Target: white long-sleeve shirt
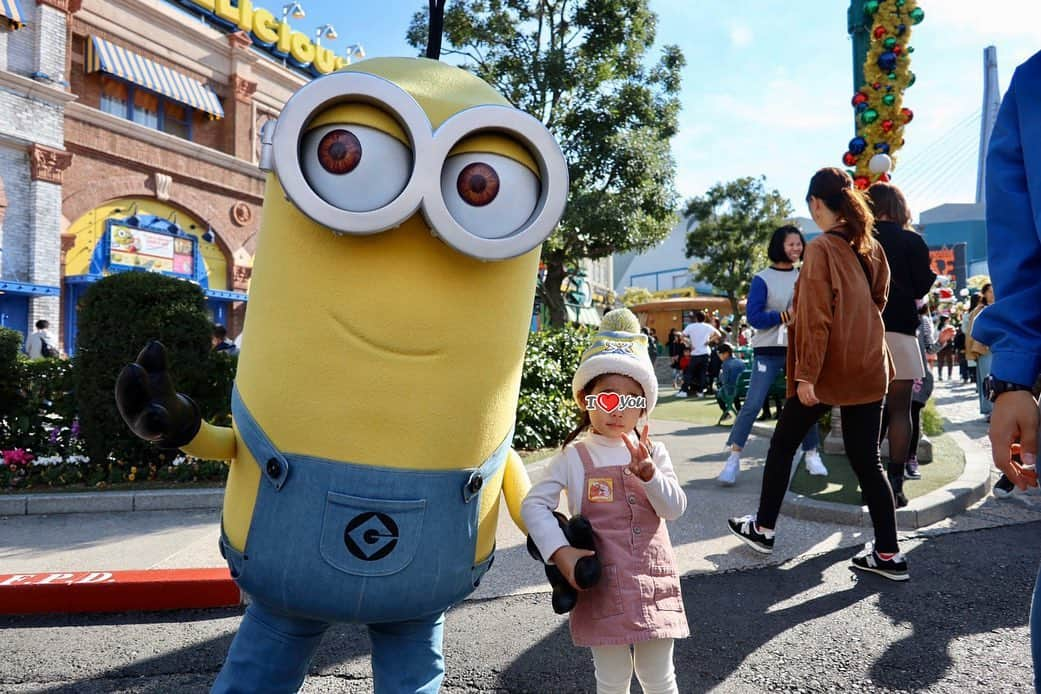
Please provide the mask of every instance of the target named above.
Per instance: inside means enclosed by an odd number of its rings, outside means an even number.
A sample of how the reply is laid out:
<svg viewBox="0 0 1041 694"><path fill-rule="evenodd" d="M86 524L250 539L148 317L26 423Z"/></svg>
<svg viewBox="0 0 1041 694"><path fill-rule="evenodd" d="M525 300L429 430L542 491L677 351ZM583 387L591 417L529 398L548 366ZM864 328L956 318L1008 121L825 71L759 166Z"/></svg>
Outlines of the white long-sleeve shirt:
<svg viewBox="0 0 1041 694"><path fill-rule="evenodd" d="M559 507L561 491L567 492L569 514L573 516L581 512L585 483L583 464L573 443L550 459L541 480L532 487L522 504L521 513L529 533L546 562L558 548L569 545L553 513ZM649 482L642 482L649 501L656 513L667 522L682 517L687 505L687 497L678 480L670 456L661 442L653 442L650 456L657 470ZM595 467L627 466L631 460L631 454L623 441L590 433L580 438L587 446Z"/></svg>

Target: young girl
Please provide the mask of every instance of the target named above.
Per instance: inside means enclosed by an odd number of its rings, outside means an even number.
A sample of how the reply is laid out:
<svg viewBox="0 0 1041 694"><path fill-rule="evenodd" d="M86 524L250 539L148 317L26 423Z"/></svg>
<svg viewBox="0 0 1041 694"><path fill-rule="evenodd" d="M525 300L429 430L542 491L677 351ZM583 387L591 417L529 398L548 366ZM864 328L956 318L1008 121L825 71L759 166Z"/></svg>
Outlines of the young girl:
<svg viewBox="0 0 1041 694"><path fill-rule="evenodd" d="M682 516L687 500L663 444L648 441L646 424L637 429L656 404L658 384L647 355L646 337L640 334L638 319L626 308L605 314L601 329L584 355L573 379L573 393L583 413L578 427L566 438L561 451L549 462L544 479L532 488L522 505L522 516L542 556L548 558L575 588L574 569L577 560L594 553L569 546L552 512L558 508L561 492L566 490L570 515L583 514L592 526L603 574L595 587L579 593L578 603L569 618L574 645L592 647L598 694L629 693L634 668L645 694L678 693L673 664L673 640L689 636L674 555L665 522Z"/></svg>

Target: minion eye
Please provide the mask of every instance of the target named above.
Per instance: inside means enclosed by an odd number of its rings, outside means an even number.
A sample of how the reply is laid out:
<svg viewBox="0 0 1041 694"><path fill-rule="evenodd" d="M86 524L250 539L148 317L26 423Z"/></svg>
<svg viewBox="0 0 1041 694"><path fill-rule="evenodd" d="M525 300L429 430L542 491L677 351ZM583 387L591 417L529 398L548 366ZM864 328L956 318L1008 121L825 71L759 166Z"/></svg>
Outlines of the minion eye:
<svg viewBox="0 0 1041 694"><path fill-rule="evenodd" d="M523 226L529 220L539 200L540 190L539 180L529 168L510 158L489 153L462 153L448 158L442 171L441 180L442 193L447 209L457 223L470 233L481 238L494 239L508 236Z"/></svg>
<svg viewBox="0 0 1041 694"><path fill-rule="evenodd" d="M412 153L400 140L377 129L355 124L334 124L313 129L304 135L300 148L301 169L307 182L318 196L337 208L353 212L367 212L384 207L400 195L409 181L413 166Z"/></svg>

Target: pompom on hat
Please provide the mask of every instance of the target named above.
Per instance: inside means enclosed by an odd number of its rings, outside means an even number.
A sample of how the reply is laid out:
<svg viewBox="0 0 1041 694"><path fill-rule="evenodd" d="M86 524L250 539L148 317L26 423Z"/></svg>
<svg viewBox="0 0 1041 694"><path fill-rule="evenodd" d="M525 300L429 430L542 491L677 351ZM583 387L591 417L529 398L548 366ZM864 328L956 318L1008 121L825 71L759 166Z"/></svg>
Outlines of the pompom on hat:
<svg viewBox="0 0 1041 694"><path fill-rule="evenodd" d="M595 377L605 374L618 374L630 377L639 383L646 399L648 415L656 405L658 394L658 383L649 354L647 336L641 333L638 318L627 308L613 310L604 315L598 332L582 355L580 364L573 378L573 395L580 406L585 406L578 393Z"/></svg>

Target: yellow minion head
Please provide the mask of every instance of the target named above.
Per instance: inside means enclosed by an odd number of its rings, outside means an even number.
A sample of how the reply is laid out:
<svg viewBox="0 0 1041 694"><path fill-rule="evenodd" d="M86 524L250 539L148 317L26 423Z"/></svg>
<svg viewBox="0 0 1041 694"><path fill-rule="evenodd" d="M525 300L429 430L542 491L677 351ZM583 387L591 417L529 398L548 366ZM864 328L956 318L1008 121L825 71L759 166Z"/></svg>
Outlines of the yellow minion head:
<svg viewBox="0 0 1041 694"><path fill-rule="evenodd" d="M262 166L270 170L237 382L245 402L280 449L322 457L397 468L464 468L478 463L508 435L513 422L534 291L540 245L560 220L567 192L567 168L555 140L539 121L512 107L486 83L462 70L428 59L385 58L367 60L304 86L286 105L273 131L266 132Z"/></svg>

